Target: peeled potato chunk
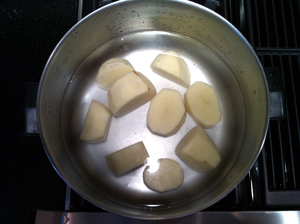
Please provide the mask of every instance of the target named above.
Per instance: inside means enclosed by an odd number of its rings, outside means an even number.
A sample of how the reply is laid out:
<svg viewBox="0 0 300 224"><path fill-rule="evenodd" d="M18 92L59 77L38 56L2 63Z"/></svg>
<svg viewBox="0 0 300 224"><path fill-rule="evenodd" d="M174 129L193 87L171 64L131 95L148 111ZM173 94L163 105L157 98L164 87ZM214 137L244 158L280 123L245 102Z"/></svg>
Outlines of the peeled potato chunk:
<svg viewBox="0 0 300 224"><path fill-rule="evenodd" d="M181 94L177 90L167 89L162 89L152 100L149 109L147 117L147 125L151 132L155 134L161 135L165 137L170 136L176 133L180 128L184 122L186 117L186 111L183 100Z"/></svg>
<svg viewBox="0 0 300 224"><path fill-rule="evenodd" d="M113 83L114 83L120 78L130 72L134 71L134 69L130 62L128 60L121 58L112 58L102 64L99 69L98 72L96 79L97 84L102 88L106 90L108 90Z"/></svg>
<svg viewBox="0 0 300 224"><path fill-rule="evenodd" d="M95 143L103 141L105 141L107 137L109 131L112 115L108 108L104 105L101 103L94 100L92 100L87 114L81 134L79 138L81 140L90 143Z"/></svg>
<svg viewBox="0 0 300 224"><path fill-rule="evenodd" d="M143 173L143 177L145 185L149 188L155 191L162 192L173 190L177 188L182 184L184 179L184 175L183 170L179 164L179 163L174 160L170 159L161 159L154 161L149 165L146 167Z"/></svg>
<svg viewBox="0 0 300 224"><path fill-rule="evenodd" d="M127 74L116 81L109 89L107 94L109 106L114 116L121 116L126 114L136 109L151 100L156 94L156 90L152 83L145 76L140 73L134 71Z"/></svg>
<svg viewBox="0 0 300 224"><path fill-rule="evenodd" d="M211 170L217 167L221 160L221 158L217 147L210 137L207 134L201 126L197 126L192 129L183 137L179 143L176 148L176 153L178 157L182 160L189 166L196 171L201 172L206 172Z"/></svg>
<svg viewBox="0 0 300 224"><path fill-rule="evenodd" d="M108 155L105 157L108 165L113 174L117 177L121 176L130 171L143 165L145 161L149 156L147 151L143 143L144 142L139 142L113 153Z"/></svg>
<svg viewBox="0 0 300 224"><path fill-rule="evenodd" d="M184 96L185 100L186 109L188 113L189 113L196 123L200 125L204 128L210 128L217 124L221 120L222 114L220 104L217 96L214 89L209 85L205 83L201 82L196 82L189 87Z"/></svg>
<svg viewBox="0 0 300 224"><path fill-rule="evenodd" d="M179 54L173 51L168 51L158 55L154 60L151 65L151 67L153 71L162 76L176 83L185 87L189 87L190 85L190 73L188 67L186 63L179 55Z"/></svg>

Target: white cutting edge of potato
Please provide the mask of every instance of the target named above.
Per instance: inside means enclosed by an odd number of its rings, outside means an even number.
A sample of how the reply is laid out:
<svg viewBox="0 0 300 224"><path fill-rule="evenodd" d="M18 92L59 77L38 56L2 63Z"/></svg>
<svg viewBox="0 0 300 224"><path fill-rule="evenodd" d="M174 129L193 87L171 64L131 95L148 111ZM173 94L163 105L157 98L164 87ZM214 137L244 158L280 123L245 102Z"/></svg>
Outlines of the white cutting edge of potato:
<svg viewBox="0 0 300 224"><path fill-rule="evenodd" d="M187 65L183 58L181 58L179 54L174 51L166 51L166 52L159 54L154 60L151 65L152 70L156 73L176 83L185 87L189 87L190 85L190 73Z"/></svg>
<svg viewBox="0 0 300 224"><path fill-rule="evenodd" d="M130 72L134 71L134 69L130 62L128 60L121 58L113 58L106 61L100 66L96 79L96 83L102 88L106 90L107 90L120 78Z"/></svg>
<svg viewBox="0 0 300 224"><path fill-rule="evenodd" d="M103 141L105 141L107 137L111 123L112 115L109 109L103 104L97 101L93 100L92 100L85 120L84 125L79 138L81 140L90 143L95 143Z"/></svg>
<svg viewBox="0 0 300 224"><path fill-rule="evenodd" d="M204 128L210 128L217 124L221 120L222 114L220 105L219 100L213 87L203 82L196 82L190 86L187 90L184 96L186 108L187 112L189 113L196 123L200 125Z"/></svg>
<svg viewBox="0 0 300 224"><path fill-rule="evenodd" d="M176 134L185 121L186 115L186 111L183 100L181 94L177 90L167 89L162 89L152 100L148 111L147 120L147 125L149 129L152 133L166 137Z"/></svg>
<svg viewBox="0 0 300 224"><path fill-rule="evenodd" d="M178 144L176 148L176 152L177 156L189 166L193 169L198 172L206 172L216 168L221 160L219 151L217 147L213 141L207 134L203 128L199 126L196 126L188 132L181 140Z"/></svg>
<svg viewBox="0 0 300 224"><path fill-rule="evenodd" d="M149 157L148 153L142 141L134 144L120 150L108 155L105 157L108 165L113 174L117 177L121 176L143 165L148 157Z"/></svg>
<svg viewBox="0 0 300 224"><path fill-rule="evenodd" d="M149 79L148 79L141 73L133 71L127 74L116 81L109 89L107 95L109 106L114 116L121 116L131 112L149 101L156 95L156 90L154 86Z"/></svg>
<svg viewBox="0 0 300 224"><path fill-rule="evenodd" d="M143 173L143 179L146 186L151 189L155 191L162 192L173 190L179 187L183 182L184 178L184 174L183 170L179 164L179 163L174 160L165 158L164 159L160 159L152 162L151 164L147 165Z"/></svg>

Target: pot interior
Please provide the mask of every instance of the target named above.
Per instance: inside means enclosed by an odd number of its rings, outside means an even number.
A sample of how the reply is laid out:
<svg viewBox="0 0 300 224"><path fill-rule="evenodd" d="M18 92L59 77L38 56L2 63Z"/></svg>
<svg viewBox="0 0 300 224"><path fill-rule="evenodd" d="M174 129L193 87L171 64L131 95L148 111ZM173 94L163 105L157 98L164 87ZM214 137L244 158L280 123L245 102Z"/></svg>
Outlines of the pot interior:
<svg viewBox="0 0 300 224"><path fill-rule="evenodd" d="M113 212L128 216L143 218L165 218L186 215L205 208L219 200L228 193L243 178L257 158L264 140L268 119L268 95L263 72L256 57L246 41L231 25L211 11L189 2L171 1L122 1L103 8L90 15L74 27L57 46L46 67L41 82L39 92L39 119L42 137L48 157L57 171L72 188L85 198L96 205ZM186 89L154 73L149 66L157 55L168 50L173 50L179 53L187 63L191 73L191 83L202 81L214 87L220 101L222 112L222 120L214 127L206 130L219 149L222 160L218 167L211 172L199 173L193 170L180 160L175 153L176 146L181 139L196 124L188 114L185 123L175 135L166 138L155 135L148 130L146 120L150 102L127 115L117 118L113 117L107 140L101 143L90 144L80 141L79 137L91 100L96 100L108 106L106 91L98 87L95 80L100 65L110 58L119 57L129 60L135 69L147 76L156 88L157 92L164 88L177 89L183 96ZM143 141L151 159L168 158L176 160L184 170L184 182L178 189L163 193L158 193L147 188L143 181L143 171L146 165L118 178L111 173L105 161L105 156L139 141Z"/></svg>

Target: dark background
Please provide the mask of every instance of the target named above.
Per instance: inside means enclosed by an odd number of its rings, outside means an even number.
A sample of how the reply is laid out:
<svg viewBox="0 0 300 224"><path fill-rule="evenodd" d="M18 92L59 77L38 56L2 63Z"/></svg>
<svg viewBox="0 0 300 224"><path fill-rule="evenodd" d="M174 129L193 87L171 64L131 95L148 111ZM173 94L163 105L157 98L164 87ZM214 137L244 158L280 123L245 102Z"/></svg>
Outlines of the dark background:
<svg viewBox="0 0 300 224"><path fill-rule="evenodd" d="M26 134L24 121L25 113L24 105L26 89L26 83L39 82L44 67L53 49L66 32L76 23L77 5L77 0L0 0L0 44L1 108L0 112L1 118L0 176L0 223L29 223L32 210L36 208L45 210L64 209L64 203L65 185L52 167L44 151L38 135L29 136Z"/></svg>

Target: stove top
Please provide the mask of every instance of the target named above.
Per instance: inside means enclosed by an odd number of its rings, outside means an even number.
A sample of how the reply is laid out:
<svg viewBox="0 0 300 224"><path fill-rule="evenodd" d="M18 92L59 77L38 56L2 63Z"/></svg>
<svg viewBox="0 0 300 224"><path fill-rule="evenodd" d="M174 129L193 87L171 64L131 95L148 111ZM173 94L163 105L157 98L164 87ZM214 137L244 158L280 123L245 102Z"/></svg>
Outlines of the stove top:
<svg viewBox="0 0 300 224"><path fill-rule="evenodd" d="M2 61L1 72L4 79L1 83L2 122L1 129L3 145L0 158L1 181L0 210L1 219L8 223L35 223L35 218L39 216L41 211L45 211L98 213L108 213L86 201L69 188L57 174L51 165L43 149L36 126L35 103L38 83L47 60L55 46L65 33L80 19L94 10L114 1L106 0L48 1L4 1L0 4L2 27L1 36L1 56ZM258 159L244 180L226 197L214 205L205 210L204 214L212 212L224 212L228 216L234 212L300 211L300 129L299 122L300 98L299 94L300 76L300 0L280 0L276 1L260 0L203 0L194 2L201 4L215 11L234 25L246 38L254 49L265 70L270 91L271 105L271 115L270 124L264 147Z"/></svg>

